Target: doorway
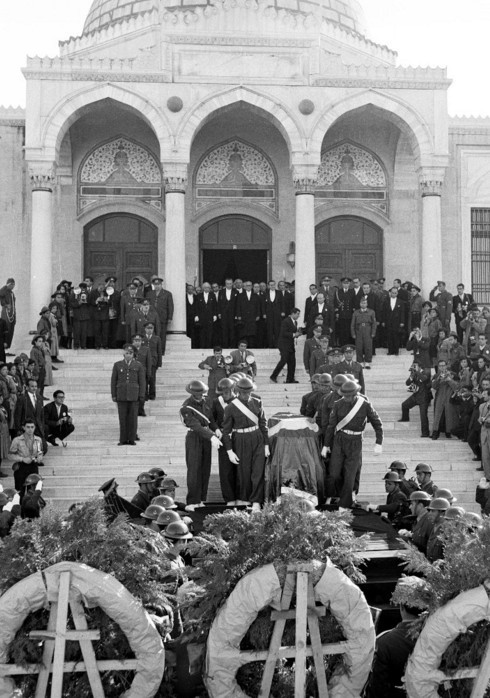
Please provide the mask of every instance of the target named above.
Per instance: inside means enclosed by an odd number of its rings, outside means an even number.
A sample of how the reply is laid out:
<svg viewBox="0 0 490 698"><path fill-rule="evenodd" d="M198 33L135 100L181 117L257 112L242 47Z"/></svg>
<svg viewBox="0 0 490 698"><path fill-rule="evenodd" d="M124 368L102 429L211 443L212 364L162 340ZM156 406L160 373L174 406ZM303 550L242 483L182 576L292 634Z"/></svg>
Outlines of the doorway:
<svg viewBox="0 0 490 698"><path fill-rule="evenodd" d="M201 263L201 281L216 282L223 286L225 278L240 278L244 281L249 280L253 282L267 281L269 277L270 255L272 236L272 231L268 226L256 219L246 216L229 215L214 219L200 228Z"/></svg>
<svg viewBox="0 0 490 698"><path fill-rule="evenodd" d="M96 283L107 276L113 275L117 277L119 287L124 288L136 276L149 280L152 274L156 274L158 270L158 228L146 220L131 214L110 214L92 221L84 227L84 276L92 276Z"/></svg>

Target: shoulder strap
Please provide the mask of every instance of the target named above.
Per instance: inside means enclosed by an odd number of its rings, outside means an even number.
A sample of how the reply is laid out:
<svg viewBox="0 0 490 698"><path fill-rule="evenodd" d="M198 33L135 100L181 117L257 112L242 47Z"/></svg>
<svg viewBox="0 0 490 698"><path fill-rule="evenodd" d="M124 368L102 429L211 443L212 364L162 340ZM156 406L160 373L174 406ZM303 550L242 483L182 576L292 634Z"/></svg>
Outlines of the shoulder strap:
<svg viewBox="0 0 490 698"><path fill-rule="evenodd" d="M335 432L337 432L344 428L351 422L354 417L358 412L362 406L364 400L362 397L358 396L357 400L347 415L336 425Z"/></svg>
<svg viewBox="0 0 490 698"><path fill-rule="evenodd" d="M231 403L236 406L242 413L256 425L258 425L258 417L250 410L236 397Z"/></svg>
<svg viewBox="0 0 490 698"><path fill-rule="evenodd" d="M218 401L221 406L222 406L223 410L224 410L227 404L222 396L219 396Z"/></svg>
<svg viewBox="0 0 490 698"><path fill-rule="evenodd" d="M203 413L189 405L184 405L183 408L191 410L204 419L207 424L211 423L210 422L210 421Z"/></svg>

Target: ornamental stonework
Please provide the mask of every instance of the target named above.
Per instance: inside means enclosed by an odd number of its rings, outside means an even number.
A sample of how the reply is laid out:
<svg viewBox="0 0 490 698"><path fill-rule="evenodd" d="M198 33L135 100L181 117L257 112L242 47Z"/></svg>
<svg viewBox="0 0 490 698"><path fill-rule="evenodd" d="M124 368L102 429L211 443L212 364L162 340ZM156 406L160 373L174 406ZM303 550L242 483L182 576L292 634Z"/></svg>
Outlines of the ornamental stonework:
<svg viewBox="0 0 490 698"><path fill-rule="evenodd" d="M161 211L163 191L162 186L162 176L159 164L154 155L144 147L126 138L120 136L95 148L85 160L82 165L79 173L79 211L107 200L124 198L138 201Z"/></svg>
<svg viewBox="0 0 490 698"><path fill-rule="evenodd" d="M206 155L198 166L194 180L195 206L198 210L223 200L239 199L263 206L277 213L277 179L273 166L262 152L250 145L238 140L232 140L217 147Z"/></svg>
<svg viewBox="0 0 490 698"><path fill-rule="evenodd" d="M387 212L387 182L384 170L380 162L372 153L357 145L345 142L323 152L318 172L318 180L316 192L317 204L324 203L324 199L334 199L355 200Z"/></svg>

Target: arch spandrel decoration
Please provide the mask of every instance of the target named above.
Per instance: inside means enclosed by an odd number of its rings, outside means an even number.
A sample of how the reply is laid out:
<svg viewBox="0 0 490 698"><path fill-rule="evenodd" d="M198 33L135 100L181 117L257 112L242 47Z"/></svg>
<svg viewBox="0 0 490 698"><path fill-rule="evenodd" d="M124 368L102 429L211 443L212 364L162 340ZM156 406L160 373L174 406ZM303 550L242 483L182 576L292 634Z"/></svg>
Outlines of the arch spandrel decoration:
<svg viewBox="0 0 490 698"><path fill-rule="evenodd" d="M211 150L202 158L196 169L194 180L194 198L195 210L199 211L214 204L238 199L254 204L264 206L277 213L278 209L277 190L277 177L274 167L265 155L257 148L239 140L234 139Z"/></svg>
<svg viewBox="0 0 490 698"><path fill-rule="evenodd" d="M163 206L162 202L163 192L160 166L156 158L147 148L123 136L119 136L98 146L91 151L80 166L78 181L78 213L92 206L119 198L134 200L162 211Z"/></svg>
<svg viewBox="0 0 490 698"><path fill-rule="evenodd" d="M318 178L315 196L317 205L322 205L327 199L336 200L357 201L388 213L388 197L386 173L380 161L369 151L357 145L346 141L324 151L321 157L321 163L318 170Z"/></svg>

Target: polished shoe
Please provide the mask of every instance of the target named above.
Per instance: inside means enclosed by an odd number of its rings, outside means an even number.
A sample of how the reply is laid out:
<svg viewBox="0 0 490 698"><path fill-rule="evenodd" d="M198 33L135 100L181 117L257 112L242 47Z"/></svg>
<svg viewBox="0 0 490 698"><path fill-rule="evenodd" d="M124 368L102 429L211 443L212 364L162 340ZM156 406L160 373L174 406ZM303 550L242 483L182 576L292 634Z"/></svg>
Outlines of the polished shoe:
<svg viewBox="0 0 490 698"><path fill-rule="evenodd" d="M277 384L277 378L276 378L272 376L270 376L270 381Z"/></svg>
<svg viewBox="0 0 490 698"><path fill-rule="evenodd" d="M364 368L368 370L372 369L371 368L371 364L366 364Z"/></svg>
<svg viewBox="0 0 490 698"><path fill-rule="evenodd" d="M481 465L480 467L474 469L477 471L484 471L484 469Z"/></svg>
<svg viewBox="0 0 490 698"><path fill-rule="evenodd" d="M426 434L421 434L421 438L430 438L430 434L428 433Z"/></svg>
<svg viewBox="0 0 490 698"><path fill-rule="evenodd" d="M396 421L401 422L407 422L408 424L409 420L410 419L408 419L401 418Z"/></svg>
<svg viewBox="0 0 490 698"><path fill-rule="evenodd" d="M120 446L127 445L127 442L118 442L118 444L116 445Z"/></svg>
<svg viewBox="0 0 490 698"><path fill-rule="evenodd" d="M286 381L286 383L291 384L297 384L300 382L296 380L292 380L290 381Z"/></svg>
<svg viewBox="0 0 490 698"><path fill-rule="evenodd" d="M59 447L59 445L55 440L47 439L48 443L53 446L55 447Z"/></svg>
<svg viewBox="0 0 490 698"><path fill-rule="evenodd" d="M140 412L138 412L138 417L145 417L147 416L145 411L143 410Z"/></svg>
<svg viewBox="0 0 490 698"><path fill-rule="evenodd" d="M55 363L63 363L65 362L57 357L52 357L52 362Z"/></svg>
<svg viewBox="0 0 490 698"><path fill-rule="evenodd" d="M140 441L140 437L137 435L136 434L135 441Z"/></svg>
<svg viewBox="0 0 490 698"><path fill-rule="evenodd" d="M436 440L439 439L439 433L437 432L433 432L431 438L432 440Z"/></svg>
<svg viewBox="0 0 490 698"><path fill-rule="evenodd" d="M452 437L451 433L445 433L446 440L447 439L451 439Z"/></svg>
<svg viewBox="0 0 490 698"><path fill-rule="evenodd" d="M59 369L57 368L54 366L53 366L50 368L54 371L56 371Z"/></svg>
<svg viewBox="0 0 490 698"><path fill-rule="evenodd" d="M134 446L136 445L136 442L134 441L129 441L128 440L127 445Z"/></svg>
<svg viewBox="0 0 490 698"><path fill-rule="evenodd" d="M156 400L156 396L151 396L150 395L149 400L153 401Z"/></svg>

